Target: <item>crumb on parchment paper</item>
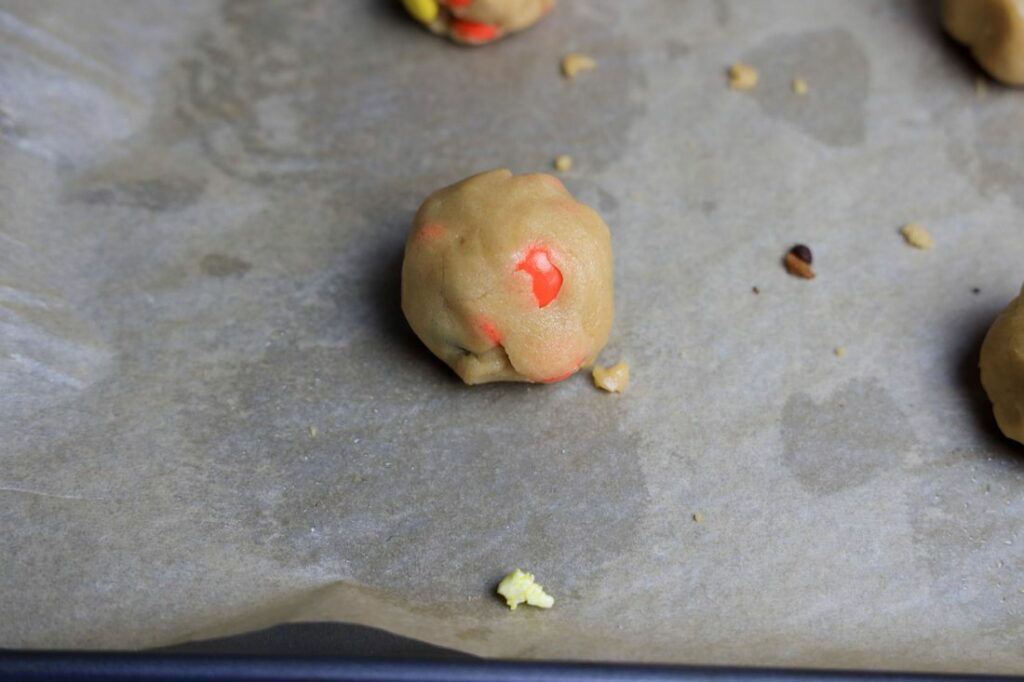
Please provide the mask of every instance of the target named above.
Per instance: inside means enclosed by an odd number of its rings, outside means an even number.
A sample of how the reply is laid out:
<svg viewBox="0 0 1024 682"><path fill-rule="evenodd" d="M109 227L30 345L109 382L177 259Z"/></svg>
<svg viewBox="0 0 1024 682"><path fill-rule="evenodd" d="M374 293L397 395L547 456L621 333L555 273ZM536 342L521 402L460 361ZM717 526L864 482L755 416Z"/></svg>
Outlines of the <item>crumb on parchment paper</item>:
<svg viewBox="0 0 1024 682"><path fill-rule="evenodd" d="M900 231L905 240L909 245L919 249L925 250L933 248L934 243L931 234L921 225L917 223L910 223L902 227Z"/></svg>
<svg viewBox="0 0 1024 682"><path fill-rule="evenodd" d="M592 372L593 383L596 387L608 392L624 392L628 386L630 378L630 368L628 364L624 362L620 362L610 367L595 366Z"/></svg>
<svg viewBox="0 0 1024 682"><path fill-rule="evenodd" d="M838 346L834 349L834 353L836 357L842 359L846 354L846 348L843 346Z"/></svg>
<svg viewBox="0 0 1024 682"><path fill-rule="evenodd" d="M554 598L544 592L543 587L535 582L534 575L517 568L502 579L497 588L498 594L505 598L507 604L512 611L516 610L517 606L522 603L544 609L551 608L554 603Z"/></svg>
<svg viewBox="0 0 1024 682"><path fill-rule="evenodd" d="M698 524L703 523L704 519L704 515L700 512L693 512L692 517L693 521Z"/></svg>
<svg viewBox="0 0 1024 682"><path fill-rule="evenodd" d="M573 164L573 160L571 156L564 154L556 156L553 162L553 167L560 172L566 172L572 169Z"/></svg>
<svg viewBox="0 0 1024 682"><path fill-rule="evenodd" d="M797 95L802 96L808 94L809 88L807 81L803 78L797 77L792 80L791 85L792 91Z"/></svg>
<svg viewBox="0 0 1024 682"><path fill-rule="evenodd" d="M729 87L734 90L741 91L747 91L753 89L757 85L759 78L759 74L756 68L747 64L737 63L728 68Z"/></svg>
<svg viewBox="0 0 1024 682"><path fill-rule="evenodd" d="M573 79L580 73L593 70L597 67L597 62L592 58L582 53L574 52L564 56L561 61L561 68L563 76L568 79Z"/></svg>

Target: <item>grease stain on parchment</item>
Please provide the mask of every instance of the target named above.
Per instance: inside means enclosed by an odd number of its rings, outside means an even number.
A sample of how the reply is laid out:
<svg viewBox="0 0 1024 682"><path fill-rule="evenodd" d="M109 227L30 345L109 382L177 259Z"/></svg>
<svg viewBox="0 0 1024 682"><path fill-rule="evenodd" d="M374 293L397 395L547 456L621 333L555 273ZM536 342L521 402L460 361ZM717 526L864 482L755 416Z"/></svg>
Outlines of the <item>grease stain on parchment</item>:
<svg viewBox="0 0 1024 682"><path fill-rule="evenodd" d="M881 385L874 381L856 380L847 383L820 404L804 392L788 398L782 413L783 463L805 489L817 494L831 494L866 483L883 471L900 465L906 452L916 445L916 439L904 414Z"/></svg>
<svg viewBox="0 0 1024 682"><path fill-rule="evenodd" d="M71 193L70 200L92 205L113 205L144 209L156 212L181 210L196 203L200 197L206 182L197 178L175 177L156 177L144 179L131 180L83 188Z"/></svg>
<svg viewBox="0 0 1024 682"><path fill-rule="evenodd" d="M252 267L250 263L240 258L218 253L211 253L203 256L200 260L200 268L204 274L215 277L220 277L241 276L248 272Z"/></svg>

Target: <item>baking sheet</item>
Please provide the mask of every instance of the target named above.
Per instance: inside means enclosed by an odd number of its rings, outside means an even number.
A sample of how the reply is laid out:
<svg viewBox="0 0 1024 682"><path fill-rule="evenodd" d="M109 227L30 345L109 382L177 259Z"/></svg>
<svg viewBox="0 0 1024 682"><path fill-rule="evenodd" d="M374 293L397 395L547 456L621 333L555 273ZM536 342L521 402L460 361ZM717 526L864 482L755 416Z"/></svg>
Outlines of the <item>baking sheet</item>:
<svg viewBox="0 0 1024 682"><path fill-rule="evenodd" d="M941 36L932 2L565 0L542 26L483 50L458 49L418 29L390 1L175 2L0 0L0 509L5 547L0 572L0 647L149 647L296 620L346 619L486 656L1024 672L1024 454L997 433L974 369L981 335L1024 278L1024 95L983 80L963 52ZM611 224L616 255L617 320L605 361L629 360L635 381L625 396L599 394L582 374L556 386L463 386L410 335L397 305L401 245L414 208L433 189L485 169L542 170L561 152L576 160L565 184ZM516 565L531 570L558 600L553 611L507 611L491 592L498 578ZM798 240L812 246L819 277L809 283L784 274L779 257ZM761 85L749 94L726 89L723 68L740 59L761 69ZM906 248L896 230L911 219L926 224L937 244L929 253ZM595 56L598 70L564 82L557 62L570 49ZM798 75L811 86L800 99L788 87Z"/></svg>

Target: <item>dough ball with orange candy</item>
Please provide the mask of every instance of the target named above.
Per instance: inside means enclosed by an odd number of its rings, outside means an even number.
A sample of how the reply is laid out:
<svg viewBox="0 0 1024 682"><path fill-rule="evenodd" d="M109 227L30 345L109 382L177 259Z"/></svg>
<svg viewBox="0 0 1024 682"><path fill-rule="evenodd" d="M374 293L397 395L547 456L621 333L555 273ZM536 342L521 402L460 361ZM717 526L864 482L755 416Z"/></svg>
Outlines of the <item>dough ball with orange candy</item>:
<svg viewBox="0 0 1024 682"><path fill-rule="evenodd" d="M494 41L508 34L528 28L546 15L554 5L555 0L402 0L410 14L436 34L448 36L454 41L469 45L483 45Z"/></svg>
<svg viewBox="0 0 1024 682"><path fill-rule="evenodd" d="M557 382L592 364L607 341L613 318L613 266L609 228L594 210L576 201L556 177L539 173L515 176L509 171L493 169L432 193L418 210L407 240L402 271L402 309L412 329L431 351L450 366L468 385L498 381Z"/></svg>

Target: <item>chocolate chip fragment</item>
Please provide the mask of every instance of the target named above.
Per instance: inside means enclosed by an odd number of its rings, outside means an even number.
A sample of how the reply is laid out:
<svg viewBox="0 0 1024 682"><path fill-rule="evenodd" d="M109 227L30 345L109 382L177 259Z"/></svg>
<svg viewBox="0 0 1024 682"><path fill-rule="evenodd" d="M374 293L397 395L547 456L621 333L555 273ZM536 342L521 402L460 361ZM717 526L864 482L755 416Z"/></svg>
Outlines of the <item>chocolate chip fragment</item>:
<svg viewBox="0 0 1024 682"><path fill-rule="evenodd" d="M790 253L800 260L809 265L813 264L813 255L809 247L803 244L797 244L790 249Z"/></svg>

